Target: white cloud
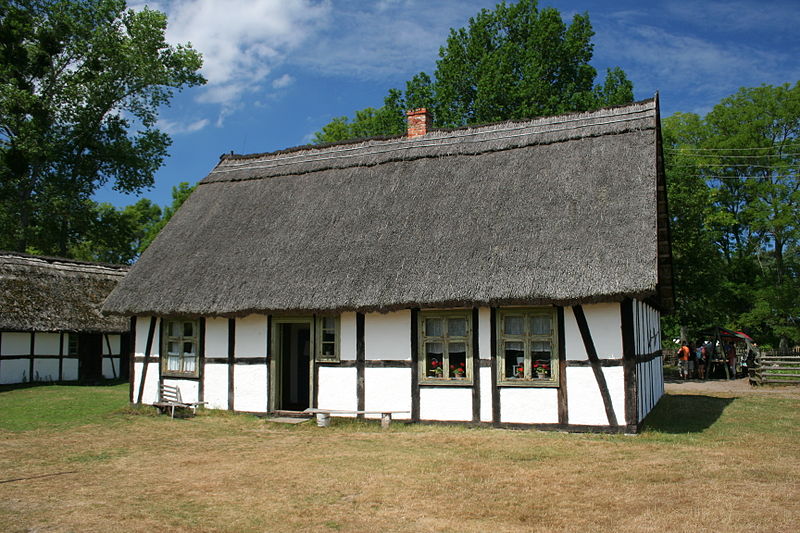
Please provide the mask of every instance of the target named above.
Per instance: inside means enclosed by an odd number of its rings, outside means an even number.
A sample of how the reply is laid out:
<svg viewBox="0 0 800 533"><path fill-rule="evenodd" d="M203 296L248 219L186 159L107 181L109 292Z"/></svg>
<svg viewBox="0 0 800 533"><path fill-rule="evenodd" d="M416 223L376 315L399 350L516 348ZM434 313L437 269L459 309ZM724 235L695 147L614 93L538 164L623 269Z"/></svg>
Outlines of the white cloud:
<svg viewBox="0 0 800 533"><path fill-rule="evenodd" d="M167 12L168 18L167 40L174 44L189 43L203 54L203 74L208 80L207 86L199 91L198 102L222 105L222 116L237 108L245 94L261 89L273 69L284 62L287 56L326 23L331 10L330 0L224 0L175 0L148 2L149 7ZM135 9L141 9L144 4L136 4Z"/></svg>
<svg viewBox="0 0 800 533"><path fill-rule="evenodd" d="M275 89L280 89L285 88L292 84L295 80L290 74L285 74L280 77L272 81L272 87Z"/></svg>
<svg viewBox="0 0 800 533"><path fill-rule="evenodd" d="M174 121L167 119L158 119L158 128L170 135L189 133L195 132L201 130L209 124L209 119L202 119L187 123L183 123L179 121Z"/></svg>

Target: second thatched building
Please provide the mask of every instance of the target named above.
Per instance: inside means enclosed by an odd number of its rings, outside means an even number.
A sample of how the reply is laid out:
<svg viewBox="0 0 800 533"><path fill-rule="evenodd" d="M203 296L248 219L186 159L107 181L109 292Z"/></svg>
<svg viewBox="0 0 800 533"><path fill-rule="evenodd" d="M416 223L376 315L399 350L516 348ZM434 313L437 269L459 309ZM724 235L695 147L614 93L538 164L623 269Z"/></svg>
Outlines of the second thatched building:
<svg viewBox="0 0 800 533"><path fill-rule="evenodd" d="M425 111L410 114L410 135L244 156L226 155L206 177L107 300L105 310L136 317L135 360L131 399L153 404L161 381L177 385L186 399L205 401L212 408L263 413L314 407L347 411L404 411L411 421L443 421L575 430L635 431L662 394L659 316L672 307L671 262L657 99L597 111L446 131L428 131Z"/></svg>

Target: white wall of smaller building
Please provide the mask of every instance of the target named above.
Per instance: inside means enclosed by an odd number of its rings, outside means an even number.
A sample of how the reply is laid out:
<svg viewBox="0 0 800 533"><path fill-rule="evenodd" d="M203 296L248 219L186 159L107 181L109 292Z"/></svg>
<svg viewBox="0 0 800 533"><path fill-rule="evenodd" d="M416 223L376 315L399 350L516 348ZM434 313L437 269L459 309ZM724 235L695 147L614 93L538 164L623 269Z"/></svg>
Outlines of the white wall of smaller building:
<svg viewBox="0 0 800 533"><path fill-rule="evenodd" d="M569 423L580 425L605 425L609 424L600 390L593 371L591 367L567 367L567 398L569 413ZM618 424L625 424L624 371L622 366L616 367L606 367L602 369Z"/></svg>
<svg viewBox="0 0 800 533"><path fill-rule="evenodd" d="M0 384L8 384L21 383L30 380L29 369L30 367L28 359L5 359L0 362Z"/></svg>
<svg viewBox="0 0 800 533"><path fill-rule="evenodd" d="M234 402L236 411L259 412L265 412L267 407L268 373L266 365L235 365L234 372ZM237 336L238 334L238 324L237 326Z"/></svg>
<svg viewBox="0 0 800 533"><path fill-rule="evenodd" d="M468 387L420 387L420 416L421 420L462 421L472 421L472 389Z"/></svg>
<svg viewBox="0 0 800 533"><path fill-rule="evenodd" d="M381 360L409 360L411 356L410 336L411 332L410 328L411 310L401 310L396 312L384 313L369 313L365 315L365 349L366 359Z"/></svg>
<svg viewBox="0 0 800 533"><path fill-rule="evenodd" d="M558 423L558 389L550 388L505 387L500 390L501 422L506 423Z"/></svg>
<svg viewBox="0 0 800 533"><path fill-rule="evenodd" d="M210 364L206 363L204 369L204 399L207 403L206 407L212 409L228 409L228 364Z"/></svg>
<svg viewBox="0 0 800 533"><path fill-rule="evenodd" d="M31 334L24 332L2 332L2 341L0 347L0 355L7 356L26 355L30 355L30 350Z"/></svg>
<svg viewBox="0 0 800 533"><path fill-rule="evenodd" d="M34 351L34 355L38 355L59 356L59 348L60 334L52 332L35 332Z"/></svg>
<svg viewBox="0 0 800 533"><path fill-rule="evenodd" d="M582 306L597 354L600 359L622 358L621 312L619 303L601 303L599 304L587 304ZM566 346L566 359L571 360L587 360L588 358L573 311L570 307L565 307L564 311Z"/></svg>
<svg viewBox="0 0 800 533"><path fill-rule="evenodd" d="M319 372L318 381L319 385L318 398L318 407L322 409L349 410L356 410L358 402L356 388L357 390L357 372L355 368L345 368L329 366L324 366L319 368Z"/></svg>
<svg viewBox="0 0 800 533"><path fill-rule="evenodd" d="M381 411L385 410L396 411L409 411L406 413L393 415L393 418L402 419L410 419L411 403L411 370L404 368L365 368L365 410L372 411Z"/></svg>
<svg viewBox="0 0 800 533"><path fill-rule="evenodd" d="M76 358L64 358L62 366L62 379L65 381L73 381L79 379L79 360Z"/></svg>
<svg viewBox="0 0 800 533"><path fill-rule="evenodd" d="M236 318L235 337L235 355L238 358L255 357L266 357L267 349L267 329L268 321L266 315L250 315L242 318Z"/></svg>
<svg viewBox="0 0 800 533"><path fill-rule="evenodd" d="M120 374L120 358L116 357L104 357L102 363L102 374L104 378L109 379L114 379L119 378Z"/></svg>
<svg viewBox="0 0 800 533"><path fill-rule="evenodd" d="M343 360L354 360L357 358L356 353L356 312L347 312L340 315L340 358Z"/></svg>

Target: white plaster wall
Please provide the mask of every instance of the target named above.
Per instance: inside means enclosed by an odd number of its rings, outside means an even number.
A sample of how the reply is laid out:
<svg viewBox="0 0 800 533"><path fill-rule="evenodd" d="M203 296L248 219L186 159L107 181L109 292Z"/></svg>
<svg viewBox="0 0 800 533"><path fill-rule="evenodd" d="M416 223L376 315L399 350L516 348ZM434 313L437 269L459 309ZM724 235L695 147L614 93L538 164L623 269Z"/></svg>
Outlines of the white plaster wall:
<svg viewBox="0 0 800 533"><path fill-rule="evenodd" d="M383 360L407 360L411 358L410 331L411 310L401 310L396 312L386 313L369 313L365 315L365 349L366 359Z"/></svg>
<svg viewBox="0 0 800 533"><path fill-rule="evenodd" d="M164 384L178 387L181 395L181 399L187 402L195 402L199 401L199 382L195 380L190 380L167 378L163 379ZM149 375L148 377L148 383L149 381Z"/></svg>
<svg viewBox="0 0 800 533"><path fill-rule="evenodd" d="M420 418L423 420L472 421L472 389L468 387L420 387Z"/></svg>
<svg viewBox="0 0 800 533"><path fill-rule="evenodd" d="M44 332L35 333L34 352L35 355L59 355L59 346L60 336L58 333Z"/></svg>
<svg viewBox="0 0 800 533"><path fill-rule="evenodd" d="M29 379L29 359L6 359L1 361L0 362L0 384L8 384L21 383Z"/></svg>
<svg viewBox="0 0 800 533"><path fill-rule="evenodd" d="M207 403L206 407L212 409L228 409L228 364L210 364L206 363L204 367L204 399Z"/></svg>
<svg viewBox="0 0 800 533"><path fill-rule="evenodd" d="M583 305L584 314L599 358L622 358L621 316L619 303L602 303ZM572 360L587 360L588 358L574 315L570 307L564 307L566 349L566 358Z"/></svg>
<svg viewBox="0 0 800 533"><path fill-rule="evenodd" d="M63 338L63 342L62 353L65 355L69 354L68 353L69 339L70 333L64 333Z"/></svg>
<svg viewBox="0 0 800 533"><path fill-rule="evenodd" d="M478 313L478 339L479 357L482 359L491 359L491 312L489 307L480 307Z"/></svg>
<svg viewBox="0 0 800 533"><path fill-rule="evenodd" d="M357 397L357 370L353 368L330 367L327 366L319 368L319 376L318 407L324 409L356 410L358 402Z"/></svg>
<svg viewBox="0 0 800 533"><path fill-rule="evenodd" d="M205 330L205 356L216 358L227 358L228 354L228 319L224 318L207 318Z"/></svg>
<svg viewBox="0 0 800 533"><path fill-rule="evenodd" d="M135 355L141 357L145 355L148 334L151 317L147 316L137 317L135 339ZM155 327L151 351L151 356L160 354L160 349L158 339L159 325L160 319L156 319Z"/></svg>
<svg viewBox="0 0 800 533"><path fill-rule="evenodd" d="M2 342L0 348L0 355L30 355L30 333L18 332L2 332Z"/></svg>
<svg viewBox="0 0 800 533"><path fill-rule="evenodd" d="M118 334L110 334L104 335L103 342L103 355L119 355L121 350L121 336ZM108 346L112 347L110 353Z"/></svg>
<svg viewBox="0 0 800 533"><path fill-rule="evenodd" d="M64 358L62 368L62 379L65 381L74 381L78 379L79 364L79 360L76 358Z"/></svg>
<svg viewBox="0 0 800 533"><path fill-rule="evenodd" d="M239 411L256 412L265 412L267 405L267 379L268 377L266 365L235 365L234 370L234 402L235 410ZM238 335L238 322L237 324L237 337Z"/></svg>
<svg viewBox="0 0 800 533"><path fill-rule="evenodd" d="M492 420L492 405L491 368L479 368L480 380L480 421L491 422Z"/></svg>
<svg viewBox="0 0 800 533"><path fill-rule="evenodd" d="M104 357L102 361L102 374L104 378L110 379L114 379L120 377L120 359L116 357L112 358L106 358Z"/></svg>
<svg viewBox="0 0 800 533"><path fill-rule="evenodd" d="M508 387L500 389L500 401L501 409L500 414L501 422L514 423L558 423L558 390L554 388L539 388Z"/></svg>
<svg viewBox="0 0 800 533"><path fill-rule="evenodd" d="M34 359L34 381L57 381L59 378L59 363L58 359Z"/></svg>
<svg viewBox="0 0 800 533"><path fill-rule="evenodd" d="M267 317L263 315L249 315L245 317L236 319L235 344L235 356L243 358L248 357L266 357ZM263 411L264 407L260 409Z"/></svg>
<svg viewBox="0 0 800 533"><path fill-rule="evenodd" d="M340 358L343 360L356 360L356 312L345 312L340 315Z"/></svg>
<svg viewBox="0 0 800 533"><path fill-rule="evenodd" d="M149 363L147 373L143 395L141 401L146 404L151 404L157 401L158 397L159 362L157 361ZM134 380L133 384L134 398L134 402L139 401L139 391L144 363L134 363ZM66 359L65 361L65 370L66 368Z"/></svg>
<svg viewBox="0 0 800 533"><path fill-rule="evenodd" d="M392 418L403 419L409 419L411 408L411 369L401 368L365 368L365 410L380 410L409 411L405 413L398 413ZM378 414L372 417L379 417Z"/></svg>
<svg viewBox="0 0 800 533"><path fill-rule="evenodd" d="M609 425L602 398L592 367L567 367L567 383L568 418L570 424L587 425ZM602 368L609 391L618 424L623 425L625 421L624 398L624 377L623 366Z"/></svg>

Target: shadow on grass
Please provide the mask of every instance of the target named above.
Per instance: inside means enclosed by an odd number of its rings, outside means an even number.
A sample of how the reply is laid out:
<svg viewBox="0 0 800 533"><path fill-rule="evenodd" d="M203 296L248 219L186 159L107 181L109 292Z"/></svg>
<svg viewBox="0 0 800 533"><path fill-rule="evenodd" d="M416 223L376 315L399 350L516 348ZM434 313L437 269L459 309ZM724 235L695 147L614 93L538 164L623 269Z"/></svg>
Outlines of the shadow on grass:
<svg viewBox="0 0 800 533"><path fill-rule="evenodd" d="M39 387L59 386L68 387L113 387L124 383L128 383L128 380L116 379L105 379L93 381L55 381L49 382L39 381L0 385L0 393L17 390L21 390Z"/></svg>
<svg viewBox="0 0 800 533"><path fill-rule="evenodd" d="M646 418L644 422L644 429L666 433L682 434L687 433L701 432L712 426L721 416L725 408L733 402L736 398L726 398L698 395L672 395L668 394L663 396L657 405Z"/></svg>

